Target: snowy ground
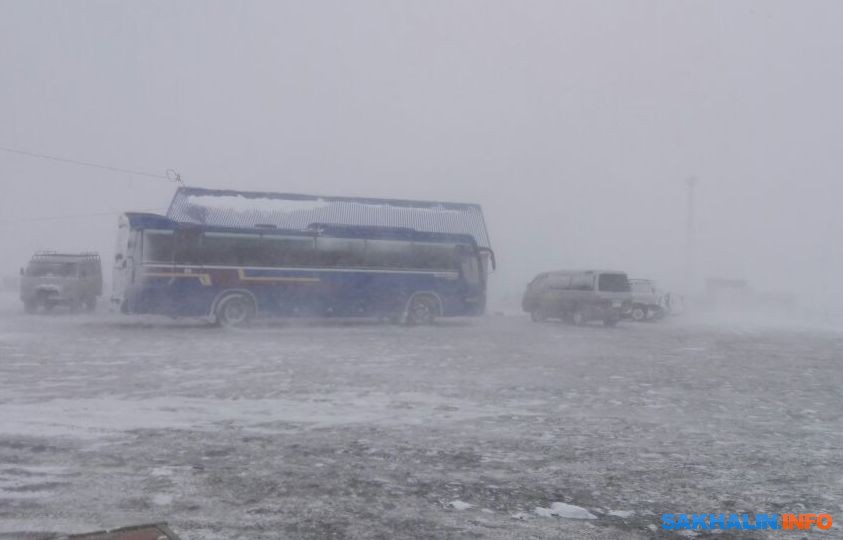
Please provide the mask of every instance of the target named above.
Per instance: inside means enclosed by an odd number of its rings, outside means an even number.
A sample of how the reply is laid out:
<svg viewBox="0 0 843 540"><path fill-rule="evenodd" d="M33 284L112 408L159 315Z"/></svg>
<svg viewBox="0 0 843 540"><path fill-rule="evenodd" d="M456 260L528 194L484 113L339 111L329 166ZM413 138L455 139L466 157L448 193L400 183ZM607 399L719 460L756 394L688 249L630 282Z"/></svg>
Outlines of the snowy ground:
<svg viewBox="0 0 843 540"><path fill-rule="evenodd" d="M657 529L663 512L830 512L836 519L834 530L810 538L843 537L843 332L740 324L710 325L676 319L657 324L624 324L610 331L599 326L580 328L510 316L443 322L435 328L402 328L368 322L274 323L236 332L162 320L63 314L25 317L11 294L0 295L0 539L43 538L53 532L77 532L139 522L166 521L187 540L309 538L539 538L594 539L683 538ZM746 533L715 538L763 538L767 535ZM784 532L774 538L802 538Z"/></svg>

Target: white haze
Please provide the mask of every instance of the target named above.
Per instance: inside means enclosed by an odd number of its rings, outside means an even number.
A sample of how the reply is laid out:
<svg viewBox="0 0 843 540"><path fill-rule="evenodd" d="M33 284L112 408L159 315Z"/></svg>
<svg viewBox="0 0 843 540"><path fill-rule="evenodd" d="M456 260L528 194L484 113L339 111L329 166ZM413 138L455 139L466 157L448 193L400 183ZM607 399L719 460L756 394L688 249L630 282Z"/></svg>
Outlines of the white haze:
<svg viewBox="0 0 843 540"><path fill-rule="evenodd" d="M188 185L338 195L409 198L482 203L500 268L490 285L495 299L513 299L535 272L556 267L611 267L681 286L685 256L685 178L697 176L697 276L745 278L758 290L797 292L803 301L825 306L843 301L843 254L839 248L843 130L841 57L843 4L838 2L516 1L357 2L34 2L0 1L0 145L161 174L169 167L179 171ZM117 214L125 210L165 210L175 186L164 181L0 152L0 275L14 274L35 248L94 249L111 258Z"/></svg>

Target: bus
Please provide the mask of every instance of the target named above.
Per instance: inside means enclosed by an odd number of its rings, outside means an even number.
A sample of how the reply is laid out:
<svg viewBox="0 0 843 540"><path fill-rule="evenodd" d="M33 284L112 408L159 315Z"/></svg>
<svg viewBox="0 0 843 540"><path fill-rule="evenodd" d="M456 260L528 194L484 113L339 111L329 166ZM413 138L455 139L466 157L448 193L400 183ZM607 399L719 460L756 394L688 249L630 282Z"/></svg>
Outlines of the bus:
<svg viewBox="0 0 843 540"><path fill-rule="evenodd" d="M149 213L127 213L120 217L113 281L112 307L127 314L158 314L176 317L202 317L222 326L241 326L256 317L287 316L315 317L329 316L386 318L409 325L432 324L437 317L481 315L485 310L487 277L495 258L490 248L478 245L473 234L425 231L407 227L326 223L311 223L300 229L285 229L266 223L209 224L192 222Z"/></svg>

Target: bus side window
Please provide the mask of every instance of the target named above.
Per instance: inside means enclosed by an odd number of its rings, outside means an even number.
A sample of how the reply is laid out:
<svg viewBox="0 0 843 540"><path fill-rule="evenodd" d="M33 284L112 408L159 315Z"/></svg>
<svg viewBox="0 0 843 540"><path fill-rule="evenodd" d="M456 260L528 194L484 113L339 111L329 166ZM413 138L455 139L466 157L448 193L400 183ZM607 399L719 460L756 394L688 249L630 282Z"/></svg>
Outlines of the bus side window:
<svg viewBox="0 0 843 540"><path fill-rule="evenodd" d="M365 250L366 244L365 240L359 239L320 237L316 239L317 256L320 266L333 267L360 267L365 265Z"/></svg>
<svg viewBox="0 0 843 540"><path fill-rule="evenodd" d="M214 235L205 233L202 238L201 242L202 258L201 263L209 265L235 265L239 263L237 251L240 242L238 238L232 236Z"/></svg>
<svg viewBox="0 0 843 540"><path fill-rule="evenodd" d="M412 267L422 269L441 269L446 270L456 268L455 251L452 244L447 244L425 243L417 242L412 245Z"/></svg>
<svg viewBox="0 0 843 540"><path fill-rule="evenodd" d="M196 265L202 263L200 240L201 232L194 230L184 229L175 231L174 238L174 260L177 264Z"/></svg>
<svg viewBox="0 0 843 540"><path fill-rule="evenodd" d="M316 252L314 248L314 239L308 236L294 237L265 236L263 242L267 256L267 261L269 265L277 267L306 267L316 265Z"/></svg>
<svg viewBox="0 0 843 540"><path fill-rule="evenodd" d="M143 232L143 261L155 263L172 263L174 251L174 237L172 231L164 231L148 230Z"/></svg>
<svg viewBox="0 0 843 540"><path fill-rule="evenodd" d="M408 253L409 243L389 240L367 240L365 251L365 265L374 268L392 267L397 268L405 268L409 266L411 261Z"/></svg>

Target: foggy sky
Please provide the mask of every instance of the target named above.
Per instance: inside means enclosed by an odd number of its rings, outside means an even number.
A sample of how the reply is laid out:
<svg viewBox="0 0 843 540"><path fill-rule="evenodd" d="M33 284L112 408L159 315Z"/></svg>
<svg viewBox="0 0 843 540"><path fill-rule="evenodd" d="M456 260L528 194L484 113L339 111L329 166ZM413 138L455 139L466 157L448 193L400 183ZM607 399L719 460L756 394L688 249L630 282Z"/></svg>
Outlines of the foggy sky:
<svg viewBox="0 0 843 540"><path fill-rule="evenodd" d="M843 298L841 179L843 134L840 2L508 1L93 2L0 1L0 145L157 173L176 168L188 185L337 195L412 198L482 203L500 268L490 283L493 296L517 295L535 272L555 268L612 267L679 286L685 258L685 178L697 176L697 275L746 278L760 290L789 290L811 297ZM110 261L119 211L165 209L175 186L163 181L0 153L0 274L14 274L36 248L97 249ZM108 215L42 220L93 213Z"/></svg>

